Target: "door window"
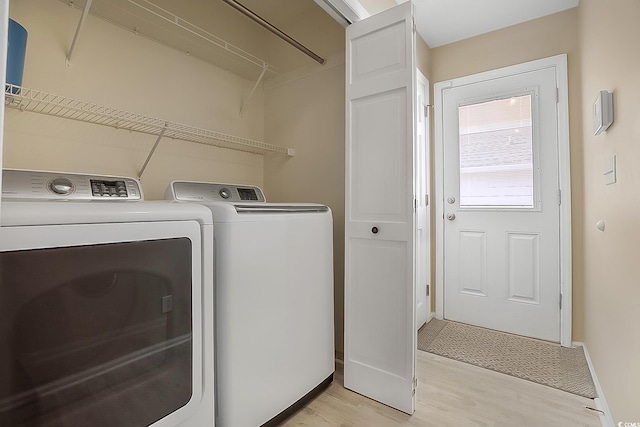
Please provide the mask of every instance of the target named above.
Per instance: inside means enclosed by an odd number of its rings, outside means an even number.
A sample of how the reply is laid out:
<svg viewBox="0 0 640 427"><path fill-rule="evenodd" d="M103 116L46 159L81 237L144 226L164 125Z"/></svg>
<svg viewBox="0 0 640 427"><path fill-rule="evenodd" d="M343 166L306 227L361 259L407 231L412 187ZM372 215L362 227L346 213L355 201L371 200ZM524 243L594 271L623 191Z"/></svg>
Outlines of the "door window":
<svg viewBox="0 0 640 427"><path fill-rule="evenodd" d="M523 95L460 106L458 110L459 120L460 186L460 207L487 207L534 208L534 170L532 108L532 94Z"/></svg>

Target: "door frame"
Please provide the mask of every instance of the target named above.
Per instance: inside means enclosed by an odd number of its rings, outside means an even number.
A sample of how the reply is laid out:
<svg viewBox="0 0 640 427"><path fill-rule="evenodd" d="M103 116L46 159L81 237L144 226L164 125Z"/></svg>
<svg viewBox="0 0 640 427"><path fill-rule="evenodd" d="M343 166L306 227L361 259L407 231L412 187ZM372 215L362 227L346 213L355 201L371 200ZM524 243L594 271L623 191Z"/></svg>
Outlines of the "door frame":
<svg viewBox="0 0 640 427"><path fill-rule="evenodd" d="M571 190L570 165L569 110L567 62L567 54L554 56L450 80L434 84L435 134L434 148L435 198L436 257L435 262L436 299L435 315L436 319L443 319L444 307L444 183L443 98L446 90L452 88L517 74L551 68L555 69L558 97L557 107L558 117L558 148L560 219L559 223L560 277L561 303L560 314L560 344L565 347L572 346L572 254L571 231Z"/></svg>
<svg viewBox="0 0 640 427"><path fill-rule="evenodd" d="M417 141L417 133L414 139L415 156L414 161L423 163L425 176L425 188L426 194L416 194L416 206L419 207L424 201L425 217L425 225L428 238L425 247L426 256L416 262L416 305L418 301L418 293L422 292L425 299L426 311L425 323L429 322L433 316L433 311L431 305L431 292L432 288L431 277L431 246L432 242L431 223L431 165L430 161L431 155L431 129L429 109L431 104L430 93L430 81L421 70L416 67L416 85L417 107L415 112L416 116L415 123L417 128L421 126L425 136L425 141L424 154L423 158L418 158ZM418 266L421 261L426 262L425 280L424 285L419 281ZM421 85L426 89L421 102L419 98ZM419 314L416 306L416 322L417 324ZM416 230L417 228L418 215L416 210ZM418 167L415 168L414 175L418 174ZM416 237L416 248L419 243ZM424 323L419 326L416 324L418 330ZM422 116L422 121L419 120L419 116Z"/></svg>

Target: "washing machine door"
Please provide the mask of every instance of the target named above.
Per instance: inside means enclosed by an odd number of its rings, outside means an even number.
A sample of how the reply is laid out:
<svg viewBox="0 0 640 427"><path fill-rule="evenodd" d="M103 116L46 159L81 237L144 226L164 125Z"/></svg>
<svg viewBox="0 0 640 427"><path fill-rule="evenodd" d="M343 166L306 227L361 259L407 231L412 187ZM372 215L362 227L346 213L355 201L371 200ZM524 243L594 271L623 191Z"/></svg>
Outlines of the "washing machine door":
<svg viewBox="0 0 640 427"><path fill-rule="evenodd" d="M105 224L99 225L3 227L0 248L0 401L0 426L126 426L175 425L186 418L199 402L201 394L201 344L194 326L200 325L199 294L200 269L192 260L200 258L199 228L197 223L180 230L157 224Z"/></svg>

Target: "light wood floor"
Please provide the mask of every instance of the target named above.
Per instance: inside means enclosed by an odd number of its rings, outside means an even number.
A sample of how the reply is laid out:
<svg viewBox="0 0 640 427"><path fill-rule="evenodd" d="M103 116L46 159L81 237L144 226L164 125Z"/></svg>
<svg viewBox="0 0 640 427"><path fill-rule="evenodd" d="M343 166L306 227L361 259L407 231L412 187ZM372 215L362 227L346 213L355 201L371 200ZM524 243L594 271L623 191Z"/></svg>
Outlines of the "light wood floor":
<svg viewBox="0 0 640 427"><path fill-rule="evenodd" d="M328 389L285 422L284 426L304 426L379 427L410 426L457 427L469 426L542 427L600 426L598 415L585 409L585 405L595 407L592 400L548 387L424 352L418 351L417 367L419 383L415 414L410 416L345 389L343 385L342 367L337 371L335 379Z"/></svg>

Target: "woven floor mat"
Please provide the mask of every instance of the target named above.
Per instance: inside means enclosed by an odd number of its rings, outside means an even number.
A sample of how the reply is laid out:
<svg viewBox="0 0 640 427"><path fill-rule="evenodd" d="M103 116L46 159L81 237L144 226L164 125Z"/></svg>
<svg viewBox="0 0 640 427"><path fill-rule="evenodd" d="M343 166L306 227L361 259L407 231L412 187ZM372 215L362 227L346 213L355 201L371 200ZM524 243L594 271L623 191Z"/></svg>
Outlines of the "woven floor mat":
<svg viewBox="0 0 640 427"><path fill-rule="evenodd" d="M519 336L454 322L433 319L418 331L418 349L452 359L471 364L555 388L588 398L597 397L584 352L582 347L566 348L554 343Z"/></svg>

